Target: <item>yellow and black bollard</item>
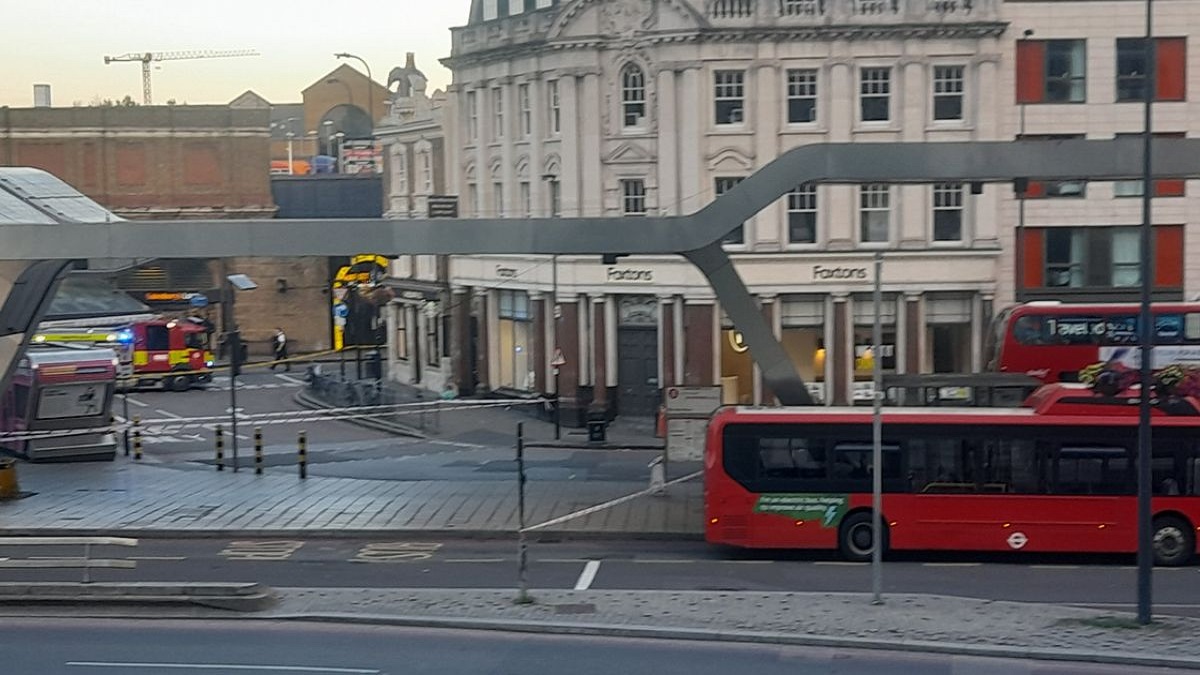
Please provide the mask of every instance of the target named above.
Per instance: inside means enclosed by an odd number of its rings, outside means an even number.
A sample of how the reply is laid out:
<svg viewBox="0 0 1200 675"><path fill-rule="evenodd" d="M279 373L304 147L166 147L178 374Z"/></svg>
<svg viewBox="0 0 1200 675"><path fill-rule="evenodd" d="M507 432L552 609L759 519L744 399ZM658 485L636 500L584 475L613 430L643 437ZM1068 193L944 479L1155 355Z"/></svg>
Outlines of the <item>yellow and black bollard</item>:
<svg viewBox="0 0 1200 675"><path fill-rule="evenodd" d="M254 433L255 463L255 471L256 475L263 475L263 463L264 459L263 452L263 444L262 431L260 427L256 427Z"/></svg>
<svg viewBox="0 0 1200 675"><path fill-rule="evenodd" d="M133 421L133 443L134 459L139 462L142 458L142 435L140 427L140 416L134 416Z"/></svg>
<svg viewBox="0 0 1200 675"><path fill-rule="evenodd" d="M216 467L218 471L224 471L224 441L223 430L221 426L217 425L215 428L215 441L216 463Z"/></svg>
<svg viewBox="0 0 1200 675"><path fill-rule="evenodd" d="M299 431L298 442L298 457L299 475L301 479L307 479L307 442L306 431Z"/></svg>

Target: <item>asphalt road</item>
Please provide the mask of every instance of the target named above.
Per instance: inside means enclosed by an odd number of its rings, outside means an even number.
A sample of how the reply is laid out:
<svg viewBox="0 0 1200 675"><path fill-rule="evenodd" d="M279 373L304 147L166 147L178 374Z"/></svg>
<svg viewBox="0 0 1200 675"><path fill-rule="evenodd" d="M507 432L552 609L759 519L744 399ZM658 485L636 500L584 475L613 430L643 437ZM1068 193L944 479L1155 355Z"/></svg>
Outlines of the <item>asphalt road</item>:
<svg viewBox="0 0 1200 675"><path fill-rule="evenodd" d="M420 439L395 435L332 419L263 426L266 468L295 469L297 432L303 429L307 433L309 475L377 480L516 481L515 438L511 430L464 427L458 430L452 412L441 415L442 434L439 438ZM661 453L653 450L616 452L607 450L531 448L527 454L527 475L530 481L557 480L607 481L643 484L648 478L647 464ZM229 415L228 379L221 377L211 387L184 392L138 391L128 395L128 415L147 420L181 419ZM201 426L159 429L148 427L143 437L144 454L153 461L197 467L214 464L214 428L217 421ZM293 399L304 385L302 372L251 371L239 378L238 405L243 414L306 410ZM253 423L239 425L239 467L253 466ZM233 451L229 423L224 421L226 463L232 463ZM696 467L673 464L671 478L689 472ZM118 395L113 409L118 416L125 417L125 402Z"/></svg>
<svg viewBox="0 0 1200 675"><path fill-rule="evenodd" d="M561 675L610 675L614 673L644 673L692 675L752 672L758 675L863 675L987 673L993 675L1104 675L1183 672L1161 669L1144 669L892 652L585 637L250 621L224 622L0 619L0 660L7 672L46 675L173 675L202 672L217 675L264 673L335 675L393 675L417 673L444 673L458 675Z"/></svg>
<svg viewBox="0 0 1200 675"><path fill-rule="evenodd" d="M517 576L515 542L498 540L374 539L233 539L141 540L138 549L94 549L93 557L135 559L136 570L93 569L93 579L100 581L247 581L282 587L374 587L513 588ZM825 554L784 552L745 552L714 548L700 542L615 541L577 541L531 544L529 582L537 588L577 589L584 579L591 589L747 591L861 592L871 588L870 566L844 562ZM886 593L928 593L987 599L1072 604L1128 610L1135 606L1135 570L1132 559L1052 556L987 557L924 554L900 556L886 563L884 574ZM1153 579L1157 612L1200 617L1200 567L1158 568ZM0 554L14 560L41 558L61 561L63 569L0 569L0 580L80 580L81 570L64 566L81 554L77 547L35 547L5 547ZM589 561L599 561L593 576L583 573Z"/></svg>

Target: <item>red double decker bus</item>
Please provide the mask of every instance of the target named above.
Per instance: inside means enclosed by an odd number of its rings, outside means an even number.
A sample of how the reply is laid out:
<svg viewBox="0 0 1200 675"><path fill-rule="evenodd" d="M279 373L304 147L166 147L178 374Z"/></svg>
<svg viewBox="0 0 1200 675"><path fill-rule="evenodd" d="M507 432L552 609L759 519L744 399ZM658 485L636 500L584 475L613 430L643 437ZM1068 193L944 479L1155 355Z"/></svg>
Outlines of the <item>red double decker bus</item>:
<svg viewBox="0 0 1200 675"><path fill-rule="evenodd" d="M1099 362L1118 362L1135 370L1140 364L1138 317L1138 304L1066 304L1052 301L1027 303L1007 308L997 315L988 338L989 371L1030 375L1048 383L1077 381L1081 370ZM1200 366L1200 303L1152 304L1155 338L1153 368L1158 369L1172 364Z"/></svg>
<svg viewBox="0 0 1200 675"><path fill-rule="evenodd" d="M882 465L884 549L1121 553L1136 551L1136 460L1137 399L1099 397L1081 385L1044 386L1023 408L884 408ZM724 408L709 422L705 458L706 540L738 547L836 549L848 560L868 560L872 552L872 418L869 409L809 408ZM1200 511L1200 405L1193 398L1157 402L1153 418L1154 552L1158 565L1183 565L1195 554Z"/></svg>

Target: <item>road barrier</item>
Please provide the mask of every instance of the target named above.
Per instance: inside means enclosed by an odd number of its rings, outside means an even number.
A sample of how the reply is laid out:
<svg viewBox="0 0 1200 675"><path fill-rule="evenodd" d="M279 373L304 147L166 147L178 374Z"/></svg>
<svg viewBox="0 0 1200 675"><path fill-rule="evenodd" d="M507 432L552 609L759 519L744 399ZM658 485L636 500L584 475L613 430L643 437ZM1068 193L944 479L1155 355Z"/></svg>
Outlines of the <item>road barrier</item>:
<svg viewBox="0 0 1200 675"><path fill-rule="evenodd" d="M307 478L307 439L306 432L301 430L298 435L298 460L299 476L302 480Z"/></svg>
<svg viewBox="0 0 1200 675"><path fill-rule="evenodd" d="M224 470L224 443L223 430L221 426L217 425L214 430L215 440L216 468L219 472Z"/></svg>
<svg viewBox="0 0 1200 675"><path fill-rule="evenodd" d="M134 457L135 461L140 461L142 458L142 438L141 421L139 416L135 416L133 422L133 435Z"/></svg>
<svg viewBox="0 0 1200 675"><path fill-rule="evenodd" d="M136 568L136 561L121 559L92 559L90 555L92 546L115 546L136 547L139 539L116 537L68 537L0 537L0 546L83 546L83 556L78 558L68 557L37 557L25 559L0 558L0 568L83 568L83 583L90 583L90 569L95 568L107 568L132 569Z"/></svg>
<svg viewBox="0 0 1200 675"><path fill-rule="evenodd" d="M263 475L263 463L264 459L263 452L263 439L261 427L256 427L254 433L255 463L255 475Z"/></svg>

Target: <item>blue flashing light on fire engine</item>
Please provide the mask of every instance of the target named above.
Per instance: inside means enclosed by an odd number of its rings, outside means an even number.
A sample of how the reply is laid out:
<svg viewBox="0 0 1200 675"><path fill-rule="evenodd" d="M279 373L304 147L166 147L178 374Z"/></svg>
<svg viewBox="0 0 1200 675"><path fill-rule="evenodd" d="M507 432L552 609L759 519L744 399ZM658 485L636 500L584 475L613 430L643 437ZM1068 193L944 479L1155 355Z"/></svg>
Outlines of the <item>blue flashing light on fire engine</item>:
<svg viewBox="0 0 1200 675"><path fill-rule="evenodd" d="M126 330L121 330L116 334L116 338L118 342L125 343L133 343L134 337L132 331Z"/></svg>

